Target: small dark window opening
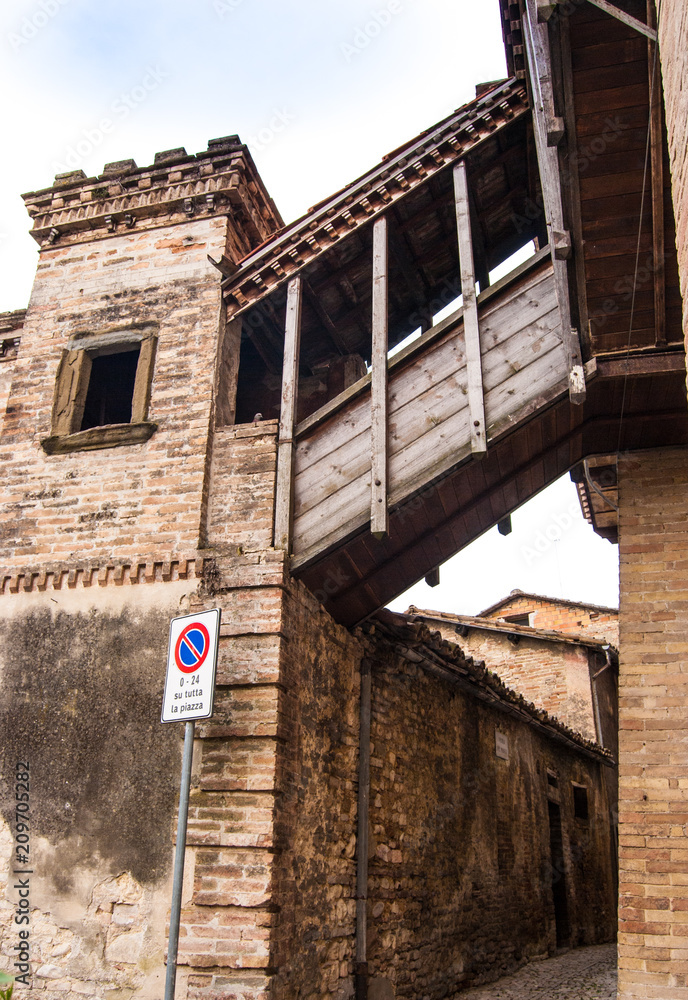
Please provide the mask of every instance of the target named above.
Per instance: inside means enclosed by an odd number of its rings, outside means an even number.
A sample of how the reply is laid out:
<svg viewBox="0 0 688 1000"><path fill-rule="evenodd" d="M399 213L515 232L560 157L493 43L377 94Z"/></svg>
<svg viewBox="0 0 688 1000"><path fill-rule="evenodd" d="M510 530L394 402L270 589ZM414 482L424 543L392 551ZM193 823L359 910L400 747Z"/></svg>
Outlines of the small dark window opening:
<svg viewBox="0 0 688 1000"><path fill-rule="evenodd" d="M577 819L588 820L588 798L587 789L584 787L573 785L574 817Z"/></svg>
<svg viewBox="0 0 688 1000"><path fill-rule="evenodd" d="M133 395L140 349L136 349L113 354L102 355L92 358L90 375L83 416L80 430L86 430L93 427L131 422Z"/></svg>
<svg viewBox="0 0 688 1000"><path fill-rule="evenodd" d="M516 613L516 614L505 616L505 621L515 624L530 626L530 618L529 613Z"/></svg>
<svg viewBox="0 0 688 1000"><path fill-rule="evenodd" d="M547 771L547 782L550 787L557 788L558 786L558 779L554 773Z"/></svg>

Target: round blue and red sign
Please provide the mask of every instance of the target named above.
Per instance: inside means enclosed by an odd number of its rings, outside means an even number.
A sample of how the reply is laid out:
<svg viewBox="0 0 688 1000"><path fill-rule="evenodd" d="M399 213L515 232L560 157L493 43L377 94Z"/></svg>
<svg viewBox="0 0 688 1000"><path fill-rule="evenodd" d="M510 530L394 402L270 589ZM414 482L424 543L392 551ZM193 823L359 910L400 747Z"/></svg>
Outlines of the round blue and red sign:
<svg viewBox="0 0 688 1000"><path fill-rule="evenodd" d="M207 657L210 646L210 639L208 631L201 622L196 621L186 626L179 636L175 649L175 660L177 668L184 673L192 673L199 669Z"/></svg>

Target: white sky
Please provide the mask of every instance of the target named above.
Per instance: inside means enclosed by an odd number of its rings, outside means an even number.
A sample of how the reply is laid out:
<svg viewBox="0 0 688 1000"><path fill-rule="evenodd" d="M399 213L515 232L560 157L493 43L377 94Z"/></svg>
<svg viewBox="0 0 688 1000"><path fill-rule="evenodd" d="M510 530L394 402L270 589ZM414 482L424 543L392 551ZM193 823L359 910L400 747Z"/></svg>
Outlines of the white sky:
<svg viewBox="0 0 688 1000"><path fill-rule="evenodd" d="M5 150L0 162L0 311L27 306L37 255L20 193L50 186L56 172L81 167L89 176L101 173L105 162L132 157L141 167L152 163L155 152L184 145L190 154L205 149L210 138L237 133L248 143L265 182L287 222L376 163L385 154L475 96L474 84L506 76L497 0L191 0L5 0L0 9L0 132ZM444 567L441 586L432 590L421 584L393 605L404 608L408 602L471 615L516 588L602 604L618 602L617 549L595 535L579 516L563 529L576 496L572 484L564 479L513 515L514 534L504 539L493 529ZM99 126L104 119L111 124L106 133Z"/></svg>

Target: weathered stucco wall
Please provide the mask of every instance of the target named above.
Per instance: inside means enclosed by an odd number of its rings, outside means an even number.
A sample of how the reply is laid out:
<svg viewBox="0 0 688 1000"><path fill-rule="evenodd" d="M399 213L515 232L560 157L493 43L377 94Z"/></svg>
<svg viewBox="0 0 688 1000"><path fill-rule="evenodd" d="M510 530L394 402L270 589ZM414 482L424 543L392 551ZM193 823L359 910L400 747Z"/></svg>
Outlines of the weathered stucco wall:
<svg viewBox="0 0 688 1000"><path fill-rule="evenodd" d="M456 989L495 978L524 961L556 948L547 794L559 802L563 831L563 865L555 865L554 880L565 879L571 945L590 944L614 939L615 901L611 875L607 795L601 765L565 748L505 714L496 711L391 651L373 660L373 702L371 780L371 852L369 901L371 977L382 990L385 979L395 992L380 995L412 998L453 996ZM588 789L589 820L574 819L572 781ZM496 756L496 730L508 739L509 760ZM547 770L556 775L558 788L548 787Z"/></svg>
<svg viewBox="0 0 688 1000"><path fill-rule="evenodd" d="M12 593L0 598L0 729L3 734L0 773L4 859L14 854L15 765L22 761L30 766L30 863L18 866L30 869L30 949L32 989L44 990L45 999L91 996L158 998L164 981L165 922L170 893L169 874L181 748L178 728L159 724L169 619L188 605L189 583ZM14 920L19 895L14 878L4 885L0 907L0 953L9 968L21 928Z"/></svg>

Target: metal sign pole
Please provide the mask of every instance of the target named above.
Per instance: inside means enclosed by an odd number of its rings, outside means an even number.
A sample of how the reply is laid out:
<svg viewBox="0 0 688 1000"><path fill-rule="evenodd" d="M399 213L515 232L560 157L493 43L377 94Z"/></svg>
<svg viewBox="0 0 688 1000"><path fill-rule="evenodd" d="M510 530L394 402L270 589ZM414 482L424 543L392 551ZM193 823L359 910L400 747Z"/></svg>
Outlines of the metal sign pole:
<svg viewBox="0 0 688 1000"><path fill-rule="evenodd" d="M165 992L165 1000L174 1000L177 962L184 865L192 761L195 721L187 721L185 727L185 735L181 778L178 821L169 934Z"/></svg>
<svg viewBox="0 0 688 1000"><path fill-rule="evenodd" d="M161 723L185 722L185 732L173 881L164 1000L174 1000L182 895L195 720L212 718L221 618L221 609L217 608L175 618L170 623L167 667L161 717Z"/></svg>

